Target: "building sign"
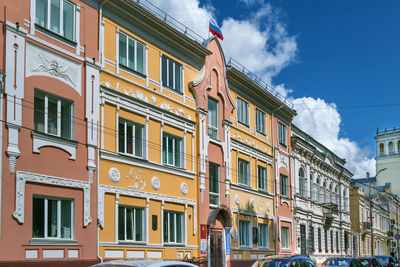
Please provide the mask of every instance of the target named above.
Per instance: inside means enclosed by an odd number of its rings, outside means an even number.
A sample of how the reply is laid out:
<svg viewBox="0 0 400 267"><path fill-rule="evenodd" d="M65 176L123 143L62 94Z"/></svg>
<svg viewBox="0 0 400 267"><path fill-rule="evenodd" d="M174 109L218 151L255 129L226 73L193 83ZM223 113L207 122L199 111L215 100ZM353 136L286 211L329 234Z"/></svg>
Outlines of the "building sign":
<svg viewBox="0 0 400 267"><path fill-rule="evenodd" d="M225 228L225 232L226 236L225 241L226 239L226 255L230 255L231 253L230 232L230 228Z"/></svg>
<svg viewBox="0 0 400 267"><path fill-rule="evenodd" d="M200 246L200 253L203 254L207 254L207 239L201 239Z"/></svg>
<svg viewBox="0 0 400 267"><path fill-rule="evenodd" d="M399 233L395 234L394 238L398 241L400 239L400 235L398 234Z"/></svg>

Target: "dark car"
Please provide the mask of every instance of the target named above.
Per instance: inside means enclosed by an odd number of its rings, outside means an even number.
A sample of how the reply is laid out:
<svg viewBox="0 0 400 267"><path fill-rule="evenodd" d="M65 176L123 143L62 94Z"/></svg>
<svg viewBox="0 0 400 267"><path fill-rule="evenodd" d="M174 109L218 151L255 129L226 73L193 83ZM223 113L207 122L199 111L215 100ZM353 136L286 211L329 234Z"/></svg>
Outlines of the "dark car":
<svg viewBox="0 0 400 267"><path fill-rule="evenodd" d="M333 266L352 267L364 267L362 263L356 258L348 257L339 257L335 258L328 258L327 261L326 259L322 265L323 266Z"/></svg>
<svg viewBox="0 0 400 267"><path fill-rule="evenodd" d="M387 267L396 267L398 266L396 262L393 258L394 257L383 255L378 255L376 256L375 256L377 260L382 266Z"/></svg>
<svg viewBox="0 0 400 267"><path fill-rule="evenodd" d="M376 257L360 257L362 258L358 258L363 265L365 267L382 267L382 266L379 262Z"/></svg>
<svg viewBox="0 0 400 267"><path fill-rule="evenodd" d="M289 256L279 255L275 255L273 256L267 256L255 262L252 266L253 267L315 267L315 265L309 257L297 255Z"/></svg>

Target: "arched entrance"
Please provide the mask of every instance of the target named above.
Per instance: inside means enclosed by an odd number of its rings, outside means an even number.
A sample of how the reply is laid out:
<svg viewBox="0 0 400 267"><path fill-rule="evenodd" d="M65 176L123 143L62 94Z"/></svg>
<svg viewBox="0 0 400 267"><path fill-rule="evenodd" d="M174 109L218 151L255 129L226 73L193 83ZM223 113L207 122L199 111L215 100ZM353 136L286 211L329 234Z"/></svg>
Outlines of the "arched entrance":
<svg viewBox="0 0 400 267"><path fill-rule="evenodd" d="M225 235L225 230L226 228L230 229L232 226L232 216L227 206L221 205L219 208L211 210L208 215L207 221L208 235L208 252L209 250L208 259L208 266L217 267L221 267L226 266L226 241L230 242L230 237Z"/></svg>

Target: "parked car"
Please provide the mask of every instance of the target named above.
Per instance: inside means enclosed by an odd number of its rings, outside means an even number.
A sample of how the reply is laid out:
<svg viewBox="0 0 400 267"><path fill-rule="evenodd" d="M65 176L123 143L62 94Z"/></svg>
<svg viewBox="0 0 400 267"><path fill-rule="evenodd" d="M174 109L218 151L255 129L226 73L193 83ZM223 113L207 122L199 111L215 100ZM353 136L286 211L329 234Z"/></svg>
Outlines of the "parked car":
<svg viewBox="0 0 400 267"><path fill-rule="evenodd" d="M112 260L101 263L91 266L92 267L198 267L198 266L188 262L172 260L140 260L126 259L122 259L120 260Z"/></svg>
<svg viewBox="0 0 400 267"><path fill-rule="evenodd" d="M375 256L371 257L364 257L358 258L363 265L365 267L382 267L382 266L379 262Z"/></svg>
<svg viewBox="0 0 400 267"><path fill-rule="evenodd" d="M278 255L275 255L271 256L267 256L255 262L252 266L253 267L314 267L316 266L311 259L306 256L296 255L290 256Z"/></svg>
<svg viewBox="0 0 400 267"><path fill-rule="evenodd" d="M384 255L378 255L376 256L375 256L377 260L382 266L387 267L398 267L398 265L396 261L395 261L393 257Z"/></svg>
<svg viewBox="0 0 400 267"><path fill-rule="evenodd" d="M323 266L333 266L352 267L364 267L364 266L357 258L347 257L338 257L336 258L330 258L326 259L322 265Z"/></svg>

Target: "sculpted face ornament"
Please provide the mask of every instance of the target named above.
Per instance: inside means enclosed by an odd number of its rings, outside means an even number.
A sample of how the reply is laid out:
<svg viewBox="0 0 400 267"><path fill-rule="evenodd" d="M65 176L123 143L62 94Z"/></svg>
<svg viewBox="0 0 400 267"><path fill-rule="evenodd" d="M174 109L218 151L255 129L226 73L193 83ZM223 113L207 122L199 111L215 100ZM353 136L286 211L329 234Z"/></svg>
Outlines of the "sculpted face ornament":
<svg viewBox="0 0 400 267"><path fill-rule="evenodd" d="M181 185L181 192L183 195L187 195L189 189L187 184L183 182Z"/></svg>
<svg viewBox="0 0 400 267"><path fill-rule="evenodd" d="M160 187L160 181L158 177L154 176L151 181L152 188L155 190L158 190Z"/></svg>

